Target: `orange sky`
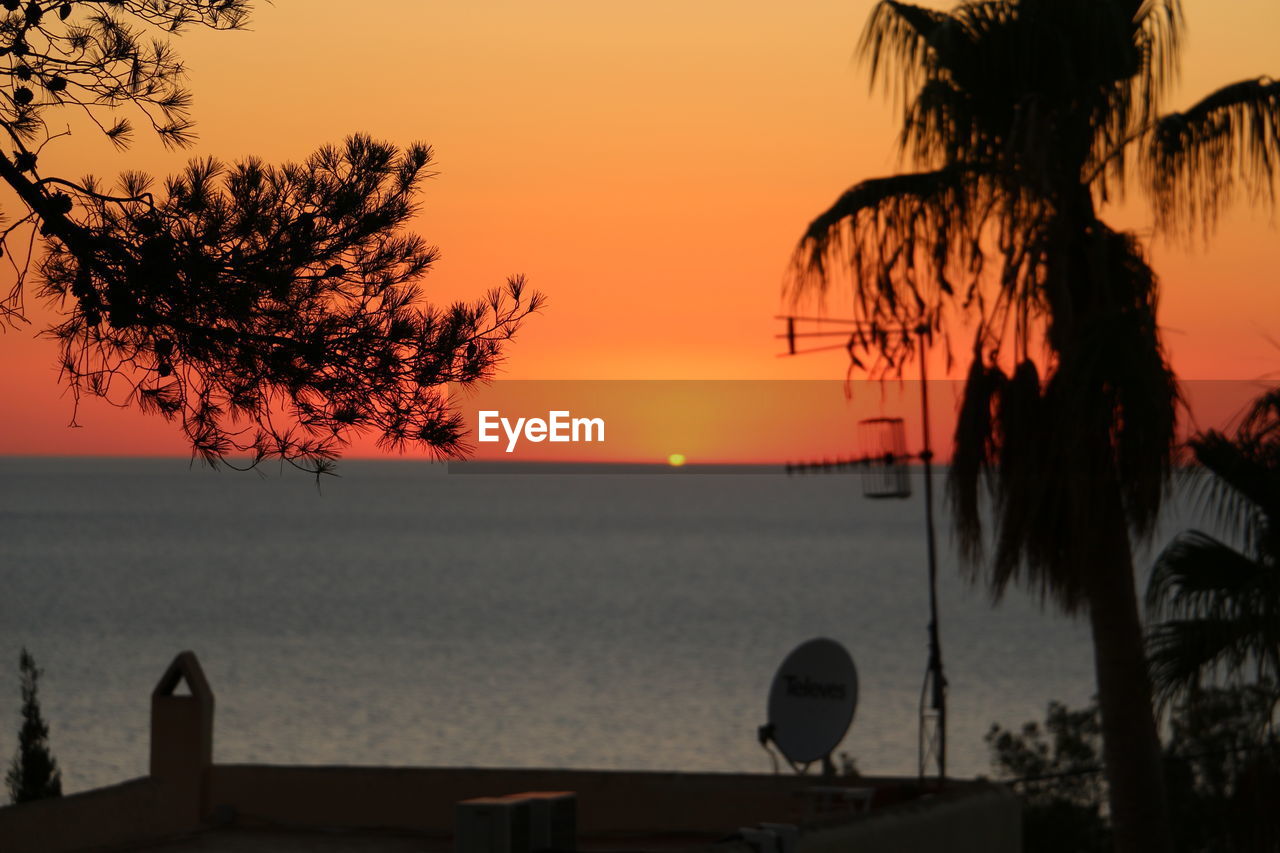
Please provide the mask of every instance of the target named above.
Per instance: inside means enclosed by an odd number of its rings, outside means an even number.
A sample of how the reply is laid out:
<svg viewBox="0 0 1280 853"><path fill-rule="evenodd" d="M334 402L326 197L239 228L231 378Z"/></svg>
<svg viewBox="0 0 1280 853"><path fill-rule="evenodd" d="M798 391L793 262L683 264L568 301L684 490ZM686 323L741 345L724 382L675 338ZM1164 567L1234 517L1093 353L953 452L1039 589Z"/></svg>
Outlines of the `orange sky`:
<svg viewBox="0 0 1280 853"><path fill-rule="evenodd" d="M355 4L333 0L280 0L257 8L248 33L188 33L177 44L190 66L200 140L191 152L168 153L144 134L124 156L88 129L50 145L41 163L65 162L65 172L110 175L140 167L162 175L194 155L296 159L355 130L402 143L421 139L435 146L439 175L428 186L418 227L444 254L427 281L429 295L442 300L472 296L520 271L550 297L546 312L530 321L510 350L504 377L526 379L839 379L846 367L840 354L776 359L781 274L800 229L852 182L895 170L895 114L851 58L871 3L865 0L651 2L641 5L579 1ZM1265 213L1239 209L1227 216L1208 250L1155 245L1152 258L1163 281L1162 321L1176 371L1186 379L1258 379L1280 368L1280 293L1280 234ZM72 404L55 382L54 347L22 330L0 334L0 453L187 453L176 430L151 418L90 401L81 406L79 430L67 429ZM1188 37L1177 107L1226 82L1280 71L1273 34L1280 30L1280 5L1273 0L1185 0ZM1110 217L1129 228L1148 229L1149 214L1137 204Z"/></svg>

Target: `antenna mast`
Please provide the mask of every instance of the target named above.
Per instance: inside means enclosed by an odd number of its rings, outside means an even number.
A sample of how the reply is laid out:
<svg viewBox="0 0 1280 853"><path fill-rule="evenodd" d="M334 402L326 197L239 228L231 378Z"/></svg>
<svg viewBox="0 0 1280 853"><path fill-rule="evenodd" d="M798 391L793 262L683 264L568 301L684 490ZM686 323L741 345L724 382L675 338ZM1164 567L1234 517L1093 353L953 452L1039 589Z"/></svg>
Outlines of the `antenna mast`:
<svg viewBox="0 0 1280 853"><path fill-rule="evenodd" d="M917 459L923 464L925 489L925 520L927 543L929 600L928 661L920 698L918 741L918 774L922 781L933 765L939 784L946 780L946 701L947 683L943 668L937 601L937 555L933 503L932 451L927 386L926 345L931 333L927 323L895 330L918 344L920 368L920 403L922 419L922 450L916 454L900 454L889 452L877 455L866 455L850 459L786 465L788 472L840 469L851 466L866 468L874 464L892 465L901 460ZM776 318L786 320L786 332L775 337L787 339L788 356L838 348L847 350L853 346L858 332L868 328L866 324L853 320L784 316ZM848 335L848 343L796 351L796 337L826 337ZM795 325L800 322L830 323L845 327L850 332L832 331L797 333ZM907 497L910 491L893 496Z"/></svg>

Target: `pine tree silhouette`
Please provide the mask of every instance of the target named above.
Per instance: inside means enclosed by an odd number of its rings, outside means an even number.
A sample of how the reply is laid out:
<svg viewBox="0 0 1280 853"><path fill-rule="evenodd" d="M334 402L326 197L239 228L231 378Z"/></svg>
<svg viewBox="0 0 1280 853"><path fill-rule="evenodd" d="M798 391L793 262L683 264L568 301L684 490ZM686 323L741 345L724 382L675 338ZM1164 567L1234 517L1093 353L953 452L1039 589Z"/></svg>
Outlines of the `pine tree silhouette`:
<svg viewBox="0 0 1280 853"><path fill-rule="evenodd" d="M61 774L48 746L49 729L41 714L38 698L38 680L42 671L38 669L32 656L24 646L20 655L22 710L23 720L19 735L19 745L5 778L11 799L14 804L45 798L61 796Z"/></svg>
<svg viewBox="0 0 1280 853"><path fill-rule="evenodd" d="M130 169L115 184L64 171L45 144L70 134L62 116L88 117L118 148L127 149L137 121L174 149L194 144L194 125L183 60L168 40L195 27L230 31L246 26L251 0L2 0L0 7L0 139L0 187L4 187L0 261L15 272L0 289L0 330L27 325L24 299L34 294L50 301L58 318L48 332L60 342L59 374L75 401L91 396L159 415L179 427L197 456L212 466L250 467L274 458L323 474L356 435L371 435L387 450L411 450L438 459L466 454L465 423L447 391L450 384L466 386L492 378L521 322L544 302L517 274L477 299L443 304L427 300L422 284L440 251L411 229L424 183L433 175L431 149L423 143L400 146L356 133L301 160L272 166L253 156L229 164L203 157L163 182Z"/></svg>

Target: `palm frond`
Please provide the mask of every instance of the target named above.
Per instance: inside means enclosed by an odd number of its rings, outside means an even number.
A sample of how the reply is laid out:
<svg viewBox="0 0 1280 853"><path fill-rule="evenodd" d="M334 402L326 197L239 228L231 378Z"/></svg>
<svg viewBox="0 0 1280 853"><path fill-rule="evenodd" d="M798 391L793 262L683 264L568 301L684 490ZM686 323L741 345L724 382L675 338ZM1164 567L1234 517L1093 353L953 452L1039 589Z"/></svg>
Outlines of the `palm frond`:
<svg viewBox="0 0 1280 853"><path fill-rule="evenodd" d="M980 487L998 457L998 436L994 411L1006 378L1001 370L985 362L982 346L982 336L980 331L975 337L974 354L965 384L954 435L953 452L947 480L947 497L951 506L960 554L965 565L972 568L977 566L983 554L983 528L981 514Z"/></svg>
<svg viewBox="0 0 1280 853"><path fill-rule="evenodd" d="M850 188L808 226L794 251L788 273L787 290L794 300L810 294L823 299L835 285L848 285L852 294L850 309L857 321L873 330L873 335L855 340L855 348L872 348L882 333L923 323L936 324L943 306L952 301L963 310L977 305L987 334L986 344L996 347L1010 325L1025 332L1025 312L1035 307L1052 209L1044 199L1003 185L982 166L958 163L944 168L869 180ZM985 270L990 270L995 293L981 292Z"/></svg>
<svg viewBox="0 0 1280 853"><path fill-rule="evenodd" d="M1252 594L1265 584L1267 568L1218 539L1202 531L1190 530L1179 535L1164 549L1155 562L1146 592L1146 605L1153 618L1177 618L1201 615L1212 618L1229 619L1238 616Z"/></svg>
<svg viewBox="0 0 1280 853"><path fill-rule="evenodd" d="M1132 18L1136 28L1135 41L1142 52L1142 71L1140 76L1145 99L1155 105L1176 80L1178 73L1178 63L1184 19L1180 0L1140 0L1137 11Z"/></svg>
<svg viewBox="0 0 1280 853"><path fill-rule="evenodd" d="M1275 454L1280 441L1271 446L1259 446L1238 438L1234 440L1216 431L1210 431L1193 439L1190 443L1196 459L1203 468L1195 473L1196 489L1202 509L1211 515L1219 525L1240 531L1242 547L1255 554L1269 531L1280 525L1280 464L1280 460L1266 458L1268 453Z"/></svg>
<svg viewBox="0 0 1280 853"><path fill-rule="evenodd" d="M1181 534L1157 557L1145 594L1151 616L1165 619L1149 632L1149 656L1153 680L1165 700L1188 691L1203 678L1221 674L1238 677L1248 668L1258 680L1280 681L1280 389L1272 389L1253 403L1231 438L1215 430L1196 436L1190 443L1200 467L1192 472L1204 513L1219 526L1234 533L1225 541L1195 529Z"/></svg>
<svg viewBox="0 0 1280 853"><path fill-rule="evenodd" d="M1149 189L1155 203L1158 225L1167 230L1199 226L1207 234L1224 208L1242 187L1252 202L1274 205L1280 172L1280 82L1264 77L1224 86L1185 111L1165 115L1153 125L1147 139L1145 167Z"/></svg>
<svg viewBox="0 0 1280 853"><path fill-rule="evenodd" d="M1034 361L1023 357L1007 379L983 348L980 335L957 425L955 454L947 487L963 556L971 562L979 558L983 535L979 521L980 479L991 485L994 554L987 568L986 583L997 599L1011 583L1018 583L1072 611L1085 603L1082 567L1097 563L1096 544L1079 532L1113 529L1116 518L1124 518L1132 532L1140 536L1152 530L1167 483L1176 430L1179 392L1160 348L1155 321L1156 280L1132 237L1095 222L1071 253L1085 262L1067 280L1077 299L1087 286L1094 312L1078 317L1060 307L1049 332L1056 354L1042 372ZM1098 483L1112 482L1118 503L1105 506ZM1049 303L1064 297L1050 293Z"/></svg>
<svg viewBox="0 0 1280 853"><path fill-rule="evenodd" d="M941 296L952 291L944 273L948 258L964 240L969 225L970 195L962 169L952 168L930 172L914 173L864 181L849 189L808 226L794 252L791 265L789 288L794 298L810 292L822 294L843 275L852 283L854 308L859 320L886 330L915 325L936 306Z"/></svg>
<svg viewBox="0 0 1280 853"><path fill-rule="evenodd" d="M1090 64L1097 73L1093 84L1098 94L1091 119L1095 132L1090 162L1086 169L1087 180L1103 201L1108 200L1113 192L1122 196L1126 187L1130 148L1156 120L1162 108L1162 101L1178 74L1183 17L1179 0L1138 0L1138 2L1093 4L1094 9L1111 13L1106 19L1105 36L1089 39L1093 52Z"/></svg>
<svg viewBox="0 0 1280 853"><path fill-rule="evenodd" d="M1274 452L1280 452L1280 386L1263 393L1251 404L1240 426L1240 431L1252 444L1270 446Z"/></svg>
<svg viewBox="0 0 1280 853"><path fill-rule="evenodd" d="M933 42L937 41L945 27L954 22L952 16L946 13L894 0L881 0L872 11L859 43L858 53L869 65L871 83L873 87L882 77L905 88L897 91L908 90L922 77ZM897 65L898 74L889 74L887 68L891 63Z"/></svg>
<svg viewBox="0 0 1280 853"><path fill-rule="evenodd" d="M994 173L1008 153L1010 134L991 131L992 118L984 109L986 104L947 75L929 79L921 85L915 97L905 110L898 148L920 166L937 167L958 163L982 164L987 171Z"/></svg>
<svg viewBox="0 0 1280 853"><path fill-rule="evenodd" d="M1265 678L1274 678L1277 673L1275 651L1276 636L1274 624L1269 626L1257 621L1199 617L1190 619L1165 621L1156 626L1148 636L1149 670L1157 697L1163 703L1187 692L1218 673L1231 677L1244 675L1245 671L1261 664L1259 675ZM1270 632L1270 648L1259 644L1260 631Z"/></svg>
<svg viewBox="0 0 1280 853"><path fill-rule="evenodd" d="M998 532L988 585L995 597L1001 596L1008 585L1021 579L1043 600L1053 594L1069 613L1080 604L1082 591L1072 578L1057 570L1059 561L1039 559L1036 539L1048 535L1057 543L1061 538L1052 532L1064 509L1054 505L1060 492L1052 493L1042 487L1046 477L1050 482L1060 480L1060 456L1045 444L1045 437L1054 427L1045 420L1052 417L1053 397L1047 397L1038 367L1028 358L1017 365L997 401L997 414L999 455L993 502ZM1059 550L1055 543L1049 550Z"/></svg>
<svg viewBox="0 0 1280 853"><path fill-rule="evenodd" d="M1115 232L1100 223L1096 224L1090 276L1108 307L1084 329L1088 362L1082 375L1085 385L1075 388L1076 395L1087 395L1089 386L1102 389L1107 400L1115 469L1119 477L1126 515L1133 533L1144 539L1154 530L1178 446L1177 421L1182 401L1174 374L1165 356L1157 323L1158 278L1145 257L1138 239L1130 233ZM1081 501L1089 502L1087 495L1080 494Z"/></svg>

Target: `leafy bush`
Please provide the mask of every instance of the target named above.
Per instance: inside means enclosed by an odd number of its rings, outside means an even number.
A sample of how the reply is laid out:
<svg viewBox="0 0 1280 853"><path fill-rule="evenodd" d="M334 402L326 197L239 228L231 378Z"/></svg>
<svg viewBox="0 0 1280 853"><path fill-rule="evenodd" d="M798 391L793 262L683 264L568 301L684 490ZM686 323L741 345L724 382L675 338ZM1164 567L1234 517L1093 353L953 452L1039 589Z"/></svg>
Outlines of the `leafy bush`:
<svg viewBox="0 0 1280 853"><path fill-rule="evenodd" d="M1165 751L1165 778L1176 848L1181 853L1273 853L1280 850L1280 740L1271 721L1278 693L1270 684L1201 689L1170 709L1168 724L1169 739ZM1107 791L1102 765L1099 715L1096 703L1074 712L1057 702L1050 703L1044 724L1028 721L1017 732L994 723L985 738L997 778L1009 781L1024 798L1024 849L1030 853L1105 853L1112 848L1106 811Z"/></svg>
<svg viewBox="0 0 1280 853"><path fill-rule="evenodd" d="M1105 853L1111 849L1110 831L1103 813L1107 792L1101 768L1101 734L1099 712L1096 703L1083 710L1073 711L1058 702L1051 702L1043 725L1033 721L1025 723L1018 732L993 724L985 737L991 755L993 768L999 778L1011 780L1024 799L1023 826L1024 850L1042 853Z"/></svg>
<svg viewBox="0 0 1280 853"><path fill-rule="evenodd" d="M1166 750L1166 785L1175 826L1183 850L1204 853L1280 850L1280 742L1270 722L1276 694L1268 685L1246 685L1241 687L1202 689L1174 707L1170 717L1170 742Z"/></svg>

